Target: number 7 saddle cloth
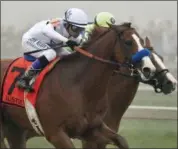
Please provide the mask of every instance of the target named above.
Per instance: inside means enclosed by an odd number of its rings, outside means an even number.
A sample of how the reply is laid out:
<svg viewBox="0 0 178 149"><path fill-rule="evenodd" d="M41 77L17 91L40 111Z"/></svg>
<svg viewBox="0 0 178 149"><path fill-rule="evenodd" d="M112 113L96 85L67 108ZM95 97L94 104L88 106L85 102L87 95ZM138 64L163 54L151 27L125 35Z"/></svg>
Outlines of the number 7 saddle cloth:
<svg viewBox="0 0 178 149"><path fill-rule="evenodd" d="M22 57L16 59L11 63L6 71L1 88L2 89L1 93L1 99L3 103L7 103L13 105L19 106L24 108L24 90L19 89L16 85L17 80L22 76L25 71L32 63L31 61L28 61ZM57 58L47 65L36 78L35 83L34 81L33 87L35 90L35 92L29 93L26 94L26 99L28 99L35 108L35 106L37 97L40 86L47 73L50 72L55 65L59 60L59 58Z"/></svg>

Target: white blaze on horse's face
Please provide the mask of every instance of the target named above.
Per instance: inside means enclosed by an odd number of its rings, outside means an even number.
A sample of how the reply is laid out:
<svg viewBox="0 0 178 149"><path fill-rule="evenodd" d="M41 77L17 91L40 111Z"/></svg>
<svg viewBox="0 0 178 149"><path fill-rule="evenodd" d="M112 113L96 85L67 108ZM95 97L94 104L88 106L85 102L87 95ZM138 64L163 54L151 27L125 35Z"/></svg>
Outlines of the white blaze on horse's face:
<svg viewBox="0 0 178 149"><path fill-rule="evenodd" d="M151 60L148 56L144 56L146 57L143 57L142 62L142 72L146 74L147 73L149 74L146 76L147 77L142 79L147 79L147 80L154 75L154 74L156 70L156 69ZM139 38L136 34L132 34L132 36L136 43L138 47L138 49L139 51L144 49L143 46L142 46Z"/></svg>
<svg viewBox="0 0 178 149"><path fill-rule="evenodd" d="M153 52L153 56L155 60L160 67L162 69L166 69L166 67L160 58L161 57L159 57L154 53ZM167 74L166 72L166 76L168 79L169 80L174 84L172 85L176 86L177 85L177 81L174 77L169 71Z"/></svg>

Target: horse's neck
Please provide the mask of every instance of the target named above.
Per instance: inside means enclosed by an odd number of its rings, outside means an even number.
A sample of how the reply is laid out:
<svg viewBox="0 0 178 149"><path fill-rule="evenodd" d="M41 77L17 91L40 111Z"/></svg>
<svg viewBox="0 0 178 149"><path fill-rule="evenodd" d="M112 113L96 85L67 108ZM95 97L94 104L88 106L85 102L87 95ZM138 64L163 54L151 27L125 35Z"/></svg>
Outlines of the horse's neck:
<svg viewBox="0 0 178 149"><path fill-rule="evenodd" d="M102 96L105 91L110 75L111 77L112 70L113 68L107 64L104 64L100 62L89 58L80 54L77 55L72 58L67 60L60 63L60 61L56 68L56 72L54 73L58 73L61 79L60 78L61 85L63 85L67 84L66 87L69 86L73 87L80 88L80 89L83 95L84 93L85 98L89 98L94 100L98 99ZM108 59L111 57L112 53L111 46L114 47L114 42L110 36L112 36L111 33L107 33L111 35L109 35L102 38L99 45L96 43L92 44L91 53L98 56L103 58ZM90 51L90 48L86 50Z"/></svg>
<svg viewBox="0 0 178 149"><path fill-rule="evenodd" d="M139 82L134 78L127 77L119 75L120 74L115 74L110 80L108 89L109 97L110 100L115 100L110 102L116 103L115 104L115 105L119 105L121 104L127 106L132 102L138 90ZM123 71L123 73L127 73L127 71Z"/></svg>
<svg viewBox="0 0 178 149"><path fill-rule="evenodd" d="M113 67L96 60L89 59L85 61L87 63L82 67L84 68L83 75L81 75L81 81L80 79L82 90L87 96L90 96L90 99L98 98L99 100L100 96L102 96L104 91L105 91L109 78L110 77L112 73ZM93 44L92 49L94 49L91 53L102 58L106 59L110 59L113 49L110 48L114 48L114 38L113 40L109 40L113 38L108 37L111 36L111 33L108 33L109 35L102 38L100 43L100 41L97 42L102 44Z"/></svg>

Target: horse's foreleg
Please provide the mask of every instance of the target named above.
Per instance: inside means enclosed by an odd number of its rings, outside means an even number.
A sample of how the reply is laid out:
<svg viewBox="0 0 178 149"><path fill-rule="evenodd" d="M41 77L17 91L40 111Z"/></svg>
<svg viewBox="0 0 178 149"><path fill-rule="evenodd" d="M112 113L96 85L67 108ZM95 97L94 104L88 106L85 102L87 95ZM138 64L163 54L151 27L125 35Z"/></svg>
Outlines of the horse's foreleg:
<svg viewBox="0 0 178 149"><path fill-rule="evenodd" d="M72 142L68 135L62 130L59 131L52 135L46 137L47 140L53 145L55 146L53 147L60 149L64 149L75 148L75 147Z"/></svg>
<svg viewBox="0 0 178 149"><path fill-rule="evenodd" d="M4 142L1 142L0 147L0 149L7 149L7 148Z"/></svg>
<svg viewBox="0 0 178 149"><path fill-rule="evenodd" d="M110 140L103 135L100 131L101 130L97 128L95 129L94 129L90 131L92 133L85 135L85 141L82 141L82 147L87 149L90 148L100 149L101 148L103 149L106 143L107 144L112 141Z"/></svg>
<svg viewBox="0 0 178 149"><path fill-rule="evenodd" d="M94 141L82 141L82 148L85 149L97 149L98 147L97 148L97 143Z"/></svg>
<svg viewBox="0 0 178 149"><path fill-rule="evenodd" d="M10 148L26 148L26 131L25 131L19 127L14 124L12 123L14 122L9 122L8 124L7 122L5 128L3 132L4 132L4 136L5 136L8 142Z"/></svg>
<svg viewBox="0 0 178 149"><path fill-rule="evenodd" d="M105 137L111 140L112 140L113 143L121 149L128 149L129 147L127 142L123 137L112 130L104 123L103 123L101 132L102 132Z"/></svg>
<svg viewBox="0 0 178 149"><path fill-rule="evenodd" d="M119 147L119 149L128 149L129 147L127 142L123 137L119 135L108 127L107 125L103 123L101 127L98 129L94 129L90 135L90 137L86 139L88 141L84 142L83 140L82 144L83 148L90 148L105 149L107 144L110 144L111 143Z"/></svg>
<svg viewBox="0 0 178 149"><path fill-rule="evenodd" d="M7 148L5 142L4 138L5 140L5 137L4 136L2 127L1 126L0 135L0 149L6 149Z"/></svg>
<svg viewBox="0 0 178 149"><path fill-rule="evenodd" d="M101 149L99 148L105 149L107 144L111 144L111 143L115 145L121 149L127 149L129 148L128 144L125 139L121 136L119 135L108 127L107 125L103 123L101 127L100 128L100 129L93 130L92 135L92 139L87 140L87 142L83 142L83 144L82 144L84 148L89 148L94 146L94 148Z"/></svg>

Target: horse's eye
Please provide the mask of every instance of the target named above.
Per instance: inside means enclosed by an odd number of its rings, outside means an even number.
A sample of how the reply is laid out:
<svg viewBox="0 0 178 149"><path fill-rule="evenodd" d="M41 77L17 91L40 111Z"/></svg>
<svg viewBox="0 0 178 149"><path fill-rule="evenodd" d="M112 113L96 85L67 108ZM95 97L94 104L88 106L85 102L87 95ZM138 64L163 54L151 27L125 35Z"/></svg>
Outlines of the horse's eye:
<svg viewBox="0 0 178 149"><path fill-rule="evenodd" d="M132 46L133 42L131 40L127 40L126 42L125 40L125 44L128 46Z"/></svg>

